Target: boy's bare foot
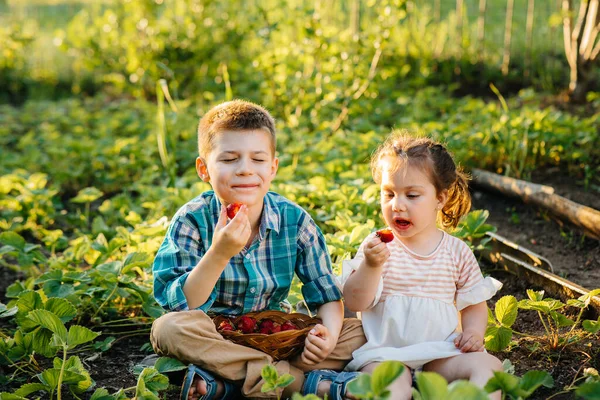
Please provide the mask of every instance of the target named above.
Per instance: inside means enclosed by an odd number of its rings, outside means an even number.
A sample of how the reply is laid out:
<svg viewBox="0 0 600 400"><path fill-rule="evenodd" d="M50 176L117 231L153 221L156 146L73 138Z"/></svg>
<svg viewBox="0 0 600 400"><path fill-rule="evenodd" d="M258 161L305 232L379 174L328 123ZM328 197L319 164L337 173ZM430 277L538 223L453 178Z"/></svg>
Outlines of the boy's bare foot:
<svg viewBox="0 0 600 400"><path fill-rule="evenodd" d="M325 398L326 395L329 399L330 397L330 387L332 382L328 380L323 380L318 384L317 391L317 396L321 398ZM357 400L357 398L348 393L347 389L345 394L344 392L343 398L346 399L353 400Z"/></svg>
<svg viewBox="0 0 600 400"><path fill-rule="evenodd" d="M188 396L188 400L195 400L199 398L207 393L207 386L205 381L201 377L197 376L194 381L190 388ZM215 382L217 386L215 397L220 398L224 393L224 383L220 380L216 380Z"/></svg>

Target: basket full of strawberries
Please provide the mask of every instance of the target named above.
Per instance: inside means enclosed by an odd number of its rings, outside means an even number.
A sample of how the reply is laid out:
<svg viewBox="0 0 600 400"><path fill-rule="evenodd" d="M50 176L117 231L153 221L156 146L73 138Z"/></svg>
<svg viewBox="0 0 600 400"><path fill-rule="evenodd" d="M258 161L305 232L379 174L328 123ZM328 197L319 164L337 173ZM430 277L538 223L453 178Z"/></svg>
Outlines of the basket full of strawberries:
<svg viewBox="0 0 600 400"><path fill-rule="evenodd" d="M275 310L259 311L237 316L218 315L212 318L218 332L225 338L235 343L257 349L270 355L276 360L286 359L298 353L303 349L306 336L313 326L322 322L318 319L299 313L287 313Z"/></svg>

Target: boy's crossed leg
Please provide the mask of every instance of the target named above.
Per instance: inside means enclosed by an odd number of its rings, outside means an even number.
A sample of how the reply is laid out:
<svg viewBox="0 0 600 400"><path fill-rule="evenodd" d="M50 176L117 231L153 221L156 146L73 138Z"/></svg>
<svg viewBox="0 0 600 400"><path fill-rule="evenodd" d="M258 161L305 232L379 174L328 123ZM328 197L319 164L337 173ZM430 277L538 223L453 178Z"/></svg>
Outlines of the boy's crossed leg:
<svg viewBox="0 0 600 400"><path fill-rule="evenodd" d="M151 342L157 354L176 358L184 362L194 364L216 376L217 389L216 398L225 390L221 378L239 385L244 396L255 398L272 398L273 394L261 393L262 381L261 371L265 365L272 364L280 375L290 373L296 380L284 390L284 397L296 392L301 392L304 379L304 373L314 369L328 368L341 370L351 358L352 351L364 344L365 340L360 321L351 319L345 321L336 347L327 359L316 365L304 365L297 356L291 361L274 361L272 357L260 351L233 343L223 338L217 331L210 317L200 310L168 313L156 320L152 327ZM198 377L192 384L193 399L206 392L208 384Z"/></svg>

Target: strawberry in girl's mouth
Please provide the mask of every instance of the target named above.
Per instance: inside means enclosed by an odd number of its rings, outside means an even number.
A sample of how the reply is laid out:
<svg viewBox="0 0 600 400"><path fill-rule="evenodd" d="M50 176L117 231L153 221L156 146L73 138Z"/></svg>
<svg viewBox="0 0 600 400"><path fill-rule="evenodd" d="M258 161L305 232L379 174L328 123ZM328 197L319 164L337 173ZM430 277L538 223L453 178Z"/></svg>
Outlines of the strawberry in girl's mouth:
<svg viewBox="0 0 600 400"><path fill-rule="evenodd" d="M405 230L409 229L412 225L412 223L410 220L401 218L395 218L394 221L394 223L397 229L401 230Z"/></svg>
<svg viewBox="0 0 600 400"><path fill-rule="evenodd" d="M392 241L394 237L394 236L391 230L389 229L383 229L378 231L377 230L376 234L380 239L382 242L387 243Z"/></svg>

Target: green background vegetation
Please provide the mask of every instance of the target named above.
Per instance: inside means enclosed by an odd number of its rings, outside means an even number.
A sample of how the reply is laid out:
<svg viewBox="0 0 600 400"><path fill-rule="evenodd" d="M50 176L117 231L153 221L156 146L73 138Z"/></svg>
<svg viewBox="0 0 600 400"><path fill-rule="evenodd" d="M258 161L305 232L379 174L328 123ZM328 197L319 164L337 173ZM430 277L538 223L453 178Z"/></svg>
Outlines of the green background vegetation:
<svg viewBox="0 0 600 400"><path fill-rule="evenodd" d="M0 1L0 147L0 266L17 271L17 280L7 291L8 304L0 308L0 317L15 317L13 329L0 329L0 363L15 374L0 378L0 384L20 383L42 370L29 357L33 351L46 357L63 356L75 342L85 349L108 350L112 342L107 332L130 327L145 336L151 320L162 313L151 296L151 262L175 210L210 186L198 180L194 168L197 119L216 103L233 98L253 99L270 109L278 122L280 169L272 188L306 208L324 231L337 273L343 260L352 256L365 236L380 226L378 189L369 175L368 160L376 146L393 128L406 128L445 141L465 168L477 167L524 179L537 169L555 166L588 191L600 192L600 93L591 91L585 106L564 105L559 95L569 83L558 17L550 2L537 2L530 64L525 63L527 48L524 33L527 0L516 0L509 73L501 74L505 0L488 0L484 52L476 39L476 2L467 1L463 32L459 33L453 1L441 1L439 22L432 12L435 0L420 2L412 9L402 0L361 1L360 27L353 25L351 2L163 0L102 1ZM496 350L509 345L517 307L515 299L504 299L489 323L498 333L489 340ZM90 387L91 381L78 359L56 363L48 379L72 373L69 385ZM469 240L488 229L485 212L472 213L457 233ZM81 329L69 339L62 325L43 322L50 312L62 320L105 333L98 338ZM135 391L164 389L165 381L147 371ZM567 306L531 295L529 306L556 313ZM598 335L597 323L590 321L587 335ZM300 298L298 286L291 293L292 304ZM501 386L510 378L500 376L495 384Z"/></svg>

